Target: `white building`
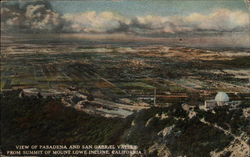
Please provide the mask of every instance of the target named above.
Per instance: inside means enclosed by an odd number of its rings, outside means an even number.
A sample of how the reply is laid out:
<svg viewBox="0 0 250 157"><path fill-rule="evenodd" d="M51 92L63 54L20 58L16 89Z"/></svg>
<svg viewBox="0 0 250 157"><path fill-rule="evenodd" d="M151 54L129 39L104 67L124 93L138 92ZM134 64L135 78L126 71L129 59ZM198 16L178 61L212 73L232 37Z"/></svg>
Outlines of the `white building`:
<svg viewBox="0 0 250 157"><path fill-rule="evenodd" d="M215 100L218 106L222 106L227 104L228 101L229 103L229 98L227 94L224 92L218 92L216 96L215 95Z"/></svg>
<svg viewBox="0 0 250 157"><path fill-rule="evenodd" d="M229 103L229 96L224 92L218 92L216 95L214 100L205 100L205 108L208 109L212 109L217 106L221 106L226 105Z"/></svg>

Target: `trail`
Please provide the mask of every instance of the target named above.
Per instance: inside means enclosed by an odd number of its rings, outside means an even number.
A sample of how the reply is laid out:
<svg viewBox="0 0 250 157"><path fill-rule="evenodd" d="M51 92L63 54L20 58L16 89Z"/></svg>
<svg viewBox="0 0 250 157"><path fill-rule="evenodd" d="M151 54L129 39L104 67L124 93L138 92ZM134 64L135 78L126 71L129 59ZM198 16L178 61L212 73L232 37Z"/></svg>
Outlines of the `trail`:
<svg viewBox="0 0 250 157"><path fill-rule="evenodd" d="M231 157L247 157L246 155L250 156L249 146L246 141L248 140L248 137L245 142L242 138L244 135L244 133L243 133L239 136L237 136L228 130L226 130L216 124L213 124L207 121L203 118L204 119L200 119L201 122L210 126L212 126L224 132L224 134L229 135L230 135L235 139L233 140L232 140L228 146L224 148L225 149L219 152L213 152L210 154L214 157L218 157L221 156L224 152L228 152L226 151L232 152L230 156Z"/></svg>

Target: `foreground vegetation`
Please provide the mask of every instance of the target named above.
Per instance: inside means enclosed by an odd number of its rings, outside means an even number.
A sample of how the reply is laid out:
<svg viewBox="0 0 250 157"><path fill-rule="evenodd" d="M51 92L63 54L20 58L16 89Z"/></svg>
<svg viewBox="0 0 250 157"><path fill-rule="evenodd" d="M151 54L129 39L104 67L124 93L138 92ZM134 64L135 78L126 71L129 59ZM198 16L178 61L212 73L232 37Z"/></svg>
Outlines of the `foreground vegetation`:
<svg viewBox="0 0 250 157"><path fill-rule="evenodd" d="M249 107L249 101L244 102L238 109L229 109L227 106L215 108L213 112L206 112L195 107L196 116L190 117L189 112L183 109L180 104L175 104L169 107L161 108L153 107L149 109L140 111L125 119L113 118L106 118L87 114L83 112L79 112L72 108L65 107L61 104L60 100L52 98L32 97L18 97L20 90L1 93L1 107L2 113L1 128L2 134L1 139L3 149L12 149L15 145L48 144L64 144L68 145L73 144L120 144L124 143L138 145L141 150L148 153L149 156L155 157L164 155L159 154L161 148L169 151L169 156L176 157L176 156L199 157L209 157L212 151L218 152L221 151L231 143L235 137L231 135L237 136L245 132L249 137L249 118L244 118L242 110ZM230 130L233 135L226 134L220 129L202 122L201 118L208 122L219 126L226 130ZM170 129L163 135L163 129ZM230 152L226 150L225 155L230 155ZM157 143L157 149L151 148Z"/></svg>
<svg viewBox="0 0 250 157"><path fill-rule="evenodd" d="M18 91L11 91L13 92L8 92L1 95L1 101L2 117L1 124L2 140L2 148L10 148L16 145L27 144L27 145L36 144L107 144L113 144L120 143L120 138L128 123L126 120L115 118L111 119L102 117L89 115L83 112L79 112L72 108L68 108L62 105L59 100L48 98L25 97L21 98L18 97Z"/></svg>
<svg viewBox="0 0 250 157"><path fill-rule="evenodd" d="M172 156L204 157L209 156L209 153L214 150L219 151L229 144L233 138L229 135L225 135L222 131L215 128L207 125L199 121L198 117L189 118L186 112L182 109L180 105L175 105L168 108L158 109L160 108L152 108L148 110L143 111L136 116L134 121L136 125L131 129L131 134L128 138L129 142L136 144L143 148L148 148L154 144L159 142L159 146L163 146L168 148ZM162 137L159 136L159 132L165 128L172 126L172 129L166 136ZM153 151L155 152L150 152L150 156L158 156L157 150ZM163 114L168 115L162 119L155 116L156 114L160 115Z"/></svg>

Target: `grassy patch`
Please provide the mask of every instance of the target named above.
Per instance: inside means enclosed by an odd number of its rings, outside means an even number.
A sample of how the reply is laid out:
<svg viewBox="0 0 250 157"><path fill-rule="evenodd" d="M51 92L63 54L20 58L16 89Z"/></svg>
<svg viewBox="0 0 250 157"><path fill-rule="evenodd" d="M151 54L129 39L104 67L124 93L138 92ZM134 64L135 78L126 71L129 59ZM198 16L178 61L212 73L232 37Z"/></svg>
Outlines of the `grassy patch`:
<svg viewBox="0 0 250 157"><path fill-rule="evenodd" d="M140 88L145 89L143 88L150 89L154 89L154 86L152 86L148 84L141 82L128 82L124 83L119 83L119 85L118 86L122 88Z"/></svg>

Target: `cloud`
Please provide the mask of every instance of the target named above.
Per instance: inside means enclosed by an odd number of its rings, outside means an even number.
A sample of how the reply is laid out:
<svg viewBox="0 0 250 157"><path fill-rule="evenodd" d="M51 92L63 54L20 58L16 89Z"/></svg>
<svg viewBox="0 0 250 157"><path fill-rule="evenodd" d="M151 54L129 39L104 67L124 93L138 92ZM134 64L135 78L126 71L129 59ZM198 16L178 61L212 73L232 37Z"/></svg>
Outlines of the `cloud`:
<svg viewBox="0 0 250 157"><path fill-rule="evenodd" d="M43 4L39 5L28 5L26 8L25 14L24 15L25 19L24 24L26 26L32 30L33 30L52 31L57 29L61 24L62 20L60 15L49 8L45 8L47 7Z"/></svg>
<svg viewBox="0 0 250 157"><path fill-rule="evenodd" d="M185 24L182 18L183 17L171 16L164 17L162 16L156 16L149 15L145 16L142 16L134 18L133 23L133 27L139 31L144 33L145 29L147 33L173 33L190 31L191 29L185 26ZM139 29L139 30L137 29L138 27Z"/></svg>
<svg viewBox="0 0 250 157"><path fill-rule="evenodd" d="M111 12L103 12L99 13L99 14L94 11L90 11L92 12L87 12L75 14L67 14L63 16L63 17L66 22L67 23L63 29L64 31L71 32L90 32L101 33L110 32L123 31L127 31L129 26L131 22L131 20L125 17L115 13Z"/></svg>
<svg viewBox="0 0 250 157"><path fill-rule="evenodd" d="M96 33L119 32L133 32L141 34L170 33L183 33L195 31L231 31L238 31L247 30L248 26L248 13L241 11L234 11L227 9L219 9L214 11L207 15L199 13L193 13L189 15L185 16L155 16L151 15L131 17L127 17L111 12L102 12L98 14L94 11L90 12L86 12L75 14L67 14L63 16L64 20L67 21L67 25L64 28L65 31L70 32L92 32Z"/></svg>
<svg viewBox="0 0 250 157"><path fill-rule="evenodd" d="M183 32L198 31L228 31L247 30L249 22L249 18L247 13L242 11L234 11L227 9L218 9L207 15L202 14L198 13L193 13L187 16L168 16L164 17L160 16L153 16L149 15L149 16L136 17L133 24L142 29L144 28L150 30L154 32L177 33Z"/></svg>
<svg viewBox="0 0 250 157"><path fill-rule="evenodd" d="M244 29L247 29L249 22L249 18L247 13L242 11L232 11L228 9L218 9L208 15L198 14L200 13L194 13L186 17L184 17L184 22L191 25L191 26L195 26L197 29L206 30L228 31Z"/></svg>
<svg viewBox="0 0 250 157"><path fill-rule="evenodd" d="M1 8L1 30L6 28L11 29L17 26L21 25L21 11L18 11L17 6L13 6L11 7L5 7Z"/></svg>
<svg viewBox="0 0 250 157"><path fill-rule="evenodd" d="M1 16L3 20L1 20L1 30L8 31L18 31L37 32L52 32L57 31L59 27L61 27L63 23L63 19L62 19L60 14L54 11L50 5L47 1L35 1L31 3L28 3L22 7L18 5L7 5L1 8Z"/></svg>
<svg viewBox="0 0 250 157"><path fill-rule="evenodd" d="M36 1L33 3L29 3L21 8L17 6L2 6L1 11L2 19L1 23L4 29L8 31L16 30L30 32L75 32L98 33L108 33L117 32L143 34L170 34L196 32L210 32L208 31L217 32L240 31L247 31L249 26L249 18L248 13L239 10L221 9L214 10L209 14L194 13L184 16L160 16L150 15L129 17L116 13L108 11L98 13L94 11L83 12L79 13L66 14L62 15L53 10L53 9L49 3L45 1Z"/></svg>

